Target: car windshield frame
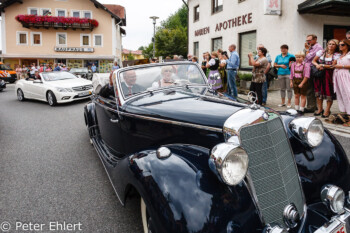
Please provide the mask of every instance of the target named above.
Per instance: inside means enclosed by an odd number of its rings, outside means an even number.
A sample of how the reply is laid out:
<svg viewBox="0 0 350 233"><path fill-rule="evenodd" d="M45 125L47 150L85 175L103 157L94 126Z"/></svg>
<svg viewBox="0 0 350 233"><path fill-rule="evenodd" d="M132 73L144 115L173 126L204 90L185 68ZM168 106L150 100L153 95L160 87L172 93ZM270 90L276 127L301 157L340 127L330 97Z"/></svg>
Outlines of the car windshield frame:
<svg viewBox="0 0 350 233"><path fill-rule="evenodd" d="M150 93L163 91L169 89L177 89L187 87L209 87L206 77L204 73L199 64L191 62L185 61L180 61L182 62L176 61L178 62L170 62L158 63L142 65L132 66L115 70L113 76L113 83L115 94L115 96L118 96L121 105L122 105L132 99L140 97L142 95L146 95ZM147 89L143 91L134 94L130 96L125 96L123 92L121 87L122 83L121 81L122 77L122 73L132 70L137 70L151 68L166 66L179 66L182 65L192 65L198 68L198 74L202 76L203 83L193 83L182 85L173 85L165 87L159 87L155 89Z"/></svg>
<svg viewBox="0 0 350 233"><path fill-rule="evenodd" d="M41 73L43 80L47 82L56 81L66 80L71 79L77 79L77 77L73 74L69 72L63 71L58 71L56 72L45 72ZM70 78L66 78L54 79L54 80L47 78L49 77L46 77L50 75L66 75L72 77Z"/></svg>

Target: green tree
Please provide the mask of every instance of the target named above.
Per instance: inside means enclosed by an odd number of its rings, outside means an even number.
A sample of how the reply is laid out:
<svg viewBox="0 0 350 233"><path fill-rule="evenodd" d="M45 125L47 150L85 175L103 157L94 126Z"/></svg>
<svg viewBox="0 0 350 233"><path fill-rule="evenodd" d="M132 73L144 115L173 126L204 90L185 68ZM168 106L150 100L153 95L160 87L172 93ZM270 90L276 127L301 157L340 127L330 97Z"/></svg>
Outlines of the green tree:
<svg viewBox="0 0 350 233"><path fill-rule="evenodd" d="M146 48L144 46L141 46L137 49L142 51Z"/></svg>
<svg viewBox="0 0 350 233"><path fill-rule="evenodd" d="M175 29L162 29L157 32L155 37L156 39L156 52L157 56L161 56L165 57L169 55L183 55L185 58L187 51L187 29L182 27L179 27Z"/></svg>
<svg viewBox="0 0 350 233"><path fill-rule="evenodd" d="M179 9L172 15L171 15L165 20L161 22L161 26L157 28L157 31L155 37L156 52L156 56L161 56L165 57L169 55L183 55L185 58L188 50L187 45L188 38L187 37L187 25L188 21L187 16L188 12L187 7L184 5ZM152 47L151 51L153 51L153 47L152 42L147 49L150 47Z"/></svg>
<svg viewBox="0 0 350 233"><path fill-rule="evenodd" d="M132 61L135 60L134 56L130 53L132 52L130 52L127 59L128 61Z"/></svg>
<svg viewBox="0 0 350 233"><path fill-rule="evenodd" d="M142 53L143 54L145 58L151 58L153 55L153 43L151 43L147 46L144 46L144 50L143 48Z"/></svg>

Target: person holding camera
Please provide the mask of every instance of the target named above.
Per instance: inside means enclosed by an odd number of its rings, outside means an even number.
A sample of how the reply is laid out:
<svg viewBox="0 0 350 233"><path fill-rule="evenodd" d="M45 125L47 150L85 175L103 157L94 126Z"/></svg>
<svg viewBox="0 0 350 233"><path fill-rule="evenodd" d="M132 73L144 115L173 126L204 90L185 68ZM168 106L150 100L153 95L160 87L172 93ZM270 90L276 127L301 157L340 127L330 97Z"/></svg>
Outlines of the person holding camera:
<svg viewBox="0 0 350 233"><path fill-rule="evenodd" d="M262 106L263 100L262 90L263 84L266 80L265 72L269 63L268 59L266 57L267 52L266 48L259 48L258 50L258 54L259 58L255 61L252 53L248 54L249 61L249 65L254 67L252 73L253 73L251 85L250 90L251 91L255 92L257 96L257 103Z"/></svg>
<svg viewBox="0 0 350 233"><path fill-rule="evenodd" d="M238 54L236 51L236 46L237 45L233 44L229 46L228 50L230 51L231 55L229 59L227 54L223 54L224 59L226 59L226 66L228 85L228 94L236 98L238 95L236 84L236 79L237 73L240 63L240 59Z"/></svg>
<svg viewBox="0 0 350 233"><path fill-rule="evenodd" d="M266 57L269 63L265 71L266 80L263 84L262 91L263 98L262 105L266 105L267 100L268 88L268 80L267 75L271 67L272 60L271 56L267 51ZM259 44L257 48L257 52L260 48L265 48L263 44ZM254 58L254 60L257 60L259 57L258 53Z"/></svg>

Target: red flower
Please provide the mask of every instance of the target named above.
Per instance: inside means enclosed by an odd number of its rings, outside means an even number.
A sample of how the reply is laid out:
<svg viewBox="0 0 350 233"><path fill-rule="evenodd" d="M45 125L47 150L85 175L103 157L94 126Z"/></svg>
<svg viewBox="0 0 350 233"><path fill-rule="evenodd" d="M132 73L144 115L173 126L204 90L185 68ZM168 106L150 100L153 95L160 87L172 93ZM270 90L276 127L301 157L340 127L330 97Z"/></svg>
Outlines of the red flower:
<svg viewBox="0 0 350 233"><path fill-rule="evenodd" d="M22 23L29 23L38 24L46 22L49 23L57 23L64 24L64 26L69 26L73 24L89 24L94 27L98 27L99 24L97 20L93 19L86 18L68 17L63 17L47 16L27 15L18 15L14 18L18 21Z"/></svg>

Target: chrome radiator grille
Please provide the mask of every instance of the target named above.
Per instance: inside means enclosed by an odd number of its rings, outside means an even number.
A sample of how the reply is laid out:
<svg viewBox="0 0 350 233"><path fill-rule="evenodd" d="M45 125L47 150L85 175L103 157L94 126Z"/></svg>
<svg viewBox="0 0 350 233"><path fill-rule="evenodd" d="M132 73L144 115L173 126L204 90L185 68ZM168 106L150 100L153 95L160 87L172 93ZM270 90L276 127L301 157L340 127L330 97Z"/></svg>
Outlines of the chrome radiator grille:
<svg viewBox="0 0 350 233"><path fill-rule="evenodd" d="M75 91L82 91L89 90L93 88L93 85L86 85L84 86L80 86L71 88Z"/></svg>
<svg viewBox="0 0 350 233"><path fill-rule="evenodd" d="M300 184L296 165L293 158L293 155L290 149L288 139L285 133L283 124L280 118L275 119L262 123L242 128L240 132L242 146L247 151L249 158L249 170L258 200L258 204L263 217L266 223L276 223L283 224L283 211L286 206L291 203L295 204L300 215L302 215L304 202L302 196L301 184Z"/></svg>

